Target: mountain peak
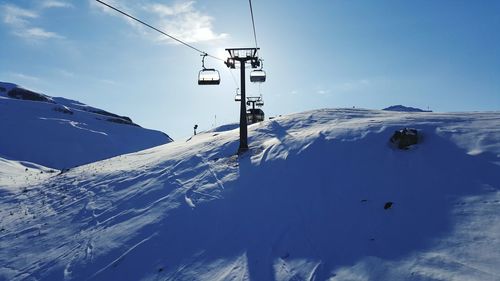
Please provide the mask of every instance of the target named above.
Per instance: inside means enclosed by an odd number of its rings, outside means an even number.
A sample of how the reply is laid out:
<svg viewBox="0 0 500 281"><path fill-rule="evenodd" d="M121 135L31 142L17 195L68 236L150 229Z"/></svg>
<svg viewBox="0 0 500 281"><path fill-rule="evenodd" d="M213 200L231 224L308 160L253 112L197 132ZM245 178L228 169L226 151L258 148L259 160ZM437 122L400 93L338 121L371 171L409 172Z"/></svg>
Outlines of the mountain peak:
<svg viewBox="0 0 500 281"><path fill-rule="evenodd" d="M388 111L407 112L433 112L429 110L423 110L419 108L409 107L401 105L394 105L383 109L384 110Z"/></svg>

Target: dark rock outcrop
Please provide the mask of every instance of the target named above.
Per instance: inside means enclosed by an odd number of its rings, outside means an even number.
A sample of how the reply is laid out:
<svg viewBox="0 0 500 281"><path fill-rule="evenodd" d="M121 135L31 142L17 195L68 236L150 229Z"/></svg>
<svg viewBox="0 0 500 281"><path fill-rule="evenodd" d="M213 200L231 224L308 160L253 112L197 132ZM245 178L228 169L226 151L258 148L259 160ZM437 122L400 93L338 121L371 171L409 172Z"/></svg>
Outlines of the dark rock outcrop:
<svg viewBox="0 0 500 281"><path fill-rule="evenodd" d="M130 125L140 127L140 126L134 123L128 118L129 119L115 118L109 118L105 120L114 123Z"/></svg>
<svg viewBox="0 0 500 281"><path fill-rule="evenodd" d="M70 115L74 114L73 111L72 111L67 107L62 105L58 105L53 108L54 111L59 112L66 114L70 114Z"/></svg>
<svg viewBox="0 0 500 281"><path fill-rule="evenodd" d="M11 98L17 99L34 101L50 103L55 103L54 101L44 95L21 88L15 88L11 90L10 90L7 95Z"/></svg>
<svg viewBox="0 0 500 281"><path fill-rule="evenodd" d="M391 138L390 137L390 142L395 145L400 149L408 149L410 146L418 143L418 131L415 129L409 128L405 128L400 130L395 131Z"/></svg>

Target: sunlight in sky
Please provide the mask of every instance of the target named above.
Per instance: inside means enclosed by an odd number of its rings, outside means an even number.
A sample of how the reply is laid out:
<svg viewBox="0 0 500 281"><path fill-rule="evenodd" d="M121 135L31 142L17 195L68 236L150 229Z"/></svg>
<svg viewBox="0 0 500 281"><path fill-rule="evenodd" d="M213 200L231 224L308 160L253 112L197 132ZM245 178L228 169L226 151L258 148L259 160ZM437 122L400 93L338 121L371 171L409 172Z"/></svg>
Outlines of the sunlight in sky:
<svg viewBox="0 0 500 281"><path fill-rule="evenodd" d="M250 82L247 74L247 92L253 95L262 94L267 103L263 108L267 117L318 108L352 106L378 109L397 104L442 111L500 110L500 62L499 51L500 1L486 0L480 3L465 1L316 1L312 4L300 1L269 1L253 0L257 38L268 77L261 87ZM216 115L218 124L237 122L239 109L233 98L239 83L239 72L233 70L236 83L222 61L207 59L207 67L217 68L221 76L221 84L217 86L198 86L197 75L202 66L199 53L137 23L94 1L31 0L9 1L0 1L0 51L2 58L0 81L10 82L54 96L63 96L128 116L142 126L164 131L175 139L189 137L193 124L198 124L201 130L211 129ZM106 0L111 4L210 54L223 59L228 58L225 48L255 47L248 1L158 1Z"/></svg>

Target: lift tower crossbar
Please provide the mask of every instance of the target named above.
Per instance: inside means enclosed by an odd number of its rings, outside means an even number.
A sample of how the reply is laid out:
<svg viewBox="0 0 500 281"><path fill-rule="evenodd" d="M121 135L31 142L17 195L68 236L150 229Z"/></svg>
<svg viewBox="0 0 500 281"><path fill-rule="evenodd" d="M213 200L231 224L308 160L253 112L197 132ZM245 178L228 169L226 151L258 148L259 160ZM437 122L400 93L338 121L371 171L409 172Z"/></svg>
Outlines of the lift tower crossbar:
<svg viewBox="0 0 500 281"><path fill-rule="evenodd" d="M258 48L227 48L226 51L228 51L230 56L225 63L228 68L235 69L236 67L236 62L240 62L240 87L241 91L240 112L240 143L238 153L242 153L248 150L248 142L247 119L246 114L247 112L246 107L245 66L247 62L250 62L251 68L257 68L260 66L260 62L256 52L260 49Z"/></svg>

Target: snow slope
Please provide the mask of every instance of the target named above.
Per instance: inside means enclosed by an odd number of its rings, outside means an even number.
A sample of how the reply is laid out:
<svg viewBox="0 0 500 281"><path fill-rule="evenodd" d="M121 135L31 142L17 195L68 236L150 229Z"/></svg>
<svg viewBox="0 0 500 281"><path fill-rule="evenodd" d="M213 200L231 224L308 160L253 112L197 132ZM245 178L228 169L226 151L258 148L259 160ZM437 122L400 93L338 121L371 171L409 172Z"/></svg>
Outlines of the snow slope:
<svg viewBox="0 0 500 281"><path fill-rule="evenodd" d="M405 113L351 109L326 109L285 116L249 126L250 151L240 156L234 154L238 146L238 130L202 133L185 142L177 142L85 165L34 183L26 176L26 187L2 187L0 201L0 279L5 280L500 280L500 113ZM395 130L407 126L417 128L422 136L422 143L404 151L393 148L387 141ZM387 202L393 202L391 209L383 209Z"/></svg>
<svg viewBox="0 0 500 281"><path fill-rule="evenodd" d="M170 138L162 132L145 129L135 124L127 117L117 115L74 101L62 98L55 98L23 89L14 84L0 82L0 131L2 135L0 139L0 157L16 160L29 161L45 166L59 169L68 168L123 154L141 150L170 142Z"/></svg>

